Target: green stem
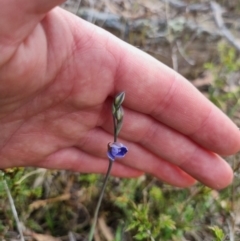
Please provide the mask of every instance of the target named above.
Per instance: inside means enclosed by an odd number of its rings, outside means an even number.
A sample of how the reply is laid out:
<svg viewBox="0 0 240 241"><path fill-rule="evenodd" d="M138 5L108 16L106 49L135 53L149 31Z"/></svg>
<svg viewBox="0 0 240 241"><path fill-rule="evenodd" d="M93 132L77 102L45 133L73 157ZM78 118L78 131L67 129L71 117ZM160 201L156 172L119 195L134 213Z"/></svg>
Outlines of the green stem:
<svg viewBox="0 0 240 241"><path fill-rule="evenodd" d="M94 217L90 232L89 236L88 241L92 241L93 239L94 234L97 222L99 211L102 201L106 186L107 182L109 178L113 163L113 162L110 158L109 160L109 164L108 168L103 184L100 194L100 196L98 200L97 206L95 210ZM119 124L114 115L113 113L114 134L114 142L117 142L118 132L117 127L118 129L118 124Z"/></svg>
<svg viewBox="0 0 240 241"><path fill-rule="evenodd" d="M117 126L115 117L113 116L114 132L114 142L117 142Z"/></svg>
<svg viewBox="0 0 240 241"><path fill-rule="evenodd" d="M101 191L100 196L98 200L97 206L95 210L93 222L90 232L88 241L92 241L93 239L94 234L96 225L97 223L98 215L101 204L103 197L104 192L106 187L107 182L110 175L111 170L113 162L109 158L109 164L106 176L105 177L103 185Z"/></svg>

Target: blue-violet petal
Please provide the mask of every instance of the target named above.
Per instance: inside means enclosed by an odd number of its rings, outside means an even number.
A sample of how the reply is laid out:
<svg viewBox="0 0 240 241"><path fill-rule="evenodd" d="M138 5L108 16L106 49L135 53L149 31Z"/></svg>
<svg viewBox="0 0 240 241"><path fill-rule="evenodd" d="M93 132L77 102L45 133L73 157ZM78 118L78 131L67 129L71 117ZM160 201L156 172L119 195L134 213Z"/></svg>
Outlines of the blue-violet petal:
<svg viewBox="0 0 240 241"><path fill-rule="evenodd" d="M121 158L125 156L125 155L128 151L127 147L125 146L121 143L113 142L115 143L109 143L108 146L108 150L107 154L108 158L110 158L113 162L117 156L118 159L119 158Z"/></svg>

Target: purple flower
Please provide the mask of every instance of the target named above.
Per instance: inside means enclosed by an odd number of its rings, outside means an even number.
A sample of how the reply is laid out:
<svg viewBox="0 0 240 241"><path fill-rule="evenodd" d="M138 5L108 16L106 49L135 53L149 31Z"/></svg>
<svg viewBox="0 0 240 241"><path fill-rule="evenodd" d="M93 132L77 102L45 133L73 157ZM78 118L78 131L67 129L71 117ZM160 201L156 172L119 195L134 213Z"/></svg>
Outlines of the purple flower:
<svg viewBox="0 0 240 241"><path fill-rule="evenodd" d="M125 155L128 151L127 147L120 143L115 142L113 143L109 143L108 146L108 150L107 155L110 160L113 161L116 159L114 158L121 158L125 156Z"/></svg>

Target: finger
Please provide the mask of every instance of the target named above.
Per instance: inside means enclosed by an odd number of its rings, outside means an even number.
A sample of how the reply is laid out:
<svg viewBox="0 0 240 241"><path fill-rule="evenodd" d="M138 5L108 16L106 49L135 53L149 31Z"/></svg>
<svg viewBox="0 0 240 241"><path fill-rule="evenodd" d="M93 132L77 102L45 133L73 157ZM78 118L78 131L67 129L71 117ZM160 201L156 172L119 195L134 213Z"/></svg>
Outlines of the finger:
<svg viewBox="0 0 240 241"><path fill-rule="evenodd" d="M214 152L225 155L233 154L240 149L240 133L237 127L218 109L200 93L197 89L181 76L155 59L140 51L124 43L115 40L109 47L111 52L119 62L116 75L114 93L121 91L126 91L126 97L123 105L134 110L150 115L157 120L188 136L202 146Z"/></svg>
<svg viewBox="0 0 240 241"><path fill-rule="evenodd" d="M121 163L138 170L148 173L169 184L181 187L186 187L194 184L195 180L178 167L177 166L163 160L152 153L141 147L131 142L123 141L123 143L130 149L126 156L122 159L117 159L114 163ZM90 132L85 138L85 141L81 141L81 145L76 146L80 149L86 152L94 155L101 158L107 158L107 143L111 142L113 138L111 134L109 134L104 131L100 129L96 128Z"/></svg>
<svg viewBox="0 0 240 241"><path fill-rule="evenodd" d="M227 117L216 107L208 100L192 85L184 78L152 57L105 32L99 30L88 23L79 20L79 26L82 30L81 34L76 32L76 38L81 39L82 43L91 42L91 49L98 49L104 46L104 58L100 58L101 62L101 69L105 69L107 66L111 66L115 81L111 90L111 94L114 95L121 91L125 91L126 97L123 105L133 110L150 115L157 120L189 137L203 147L219 154L228 155L235 153L240 149L240 133L237 127L233 124L231 120ZM105 86L106 81L98 81L97 84ZM79 48L80 53L85 48ZM88 33L95 33L91 35Z"/></svg>
<svg viewBox="0 0 240 241"><path fill-rule="evenodd" d="M33 1L25 0L18 0L20 1L10 0L6 1L4 0L0 0L0 43L10 44L14 44L19 41L22 41L43 17L49 11L54 7L58 5L64 1L62 0L37 0Z"/></svg>
<svg viewBox="0 0 240 241"><path fill-rule="evenodd" d="M136 143L148 149L148 151L153 153L161 159L168 161L180 167L184 171L206 185L218 189L220 189L228 185L232 182L233 175L231 167L221 158L217 155L204 149L185 136L150 117L147 117L143 114L135 112L125 108L124 123L119 136L130 142ZM112 127L111 120L107 119L106 123L104 124L104 128L111 133Z"/></svg>
<svg viewBox="0 0 240 241"><path fill-rule="evenodd" d="M109 162L107 158L101 158L95 157L89 154L85 153L78 149L73 147L69 147L71 148L66 148L58 151L54 153L49 156L43 161L33 164L36 166L45 168L50 169L61 169L84 173L97 173L106 174L108 167ZM143 172L130 167L124 165L120 163L115 163L112 168L111 173L112 175L120 177L137 177L143 174Z"/></svg>

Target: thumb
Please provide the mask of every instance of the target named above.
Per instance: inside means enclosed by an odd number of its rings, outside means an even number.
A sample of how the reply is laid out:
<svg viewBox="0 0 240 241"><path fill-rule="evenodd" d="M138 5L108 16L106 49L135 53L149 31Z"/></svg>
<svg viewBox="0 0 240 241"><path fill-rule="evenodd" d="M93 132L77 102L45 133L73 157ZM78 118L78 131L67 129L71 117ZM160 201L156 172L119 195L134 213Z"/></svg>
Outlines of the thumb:
<svg viewBox="0 0 240 241"><path fill-rule="evenodd" d="M37 24L45 15L49 11L56 6L65 1L63 0L6 0L0 0L0 49L5 45L14 45L22 41L27 37Z"/></svg>

